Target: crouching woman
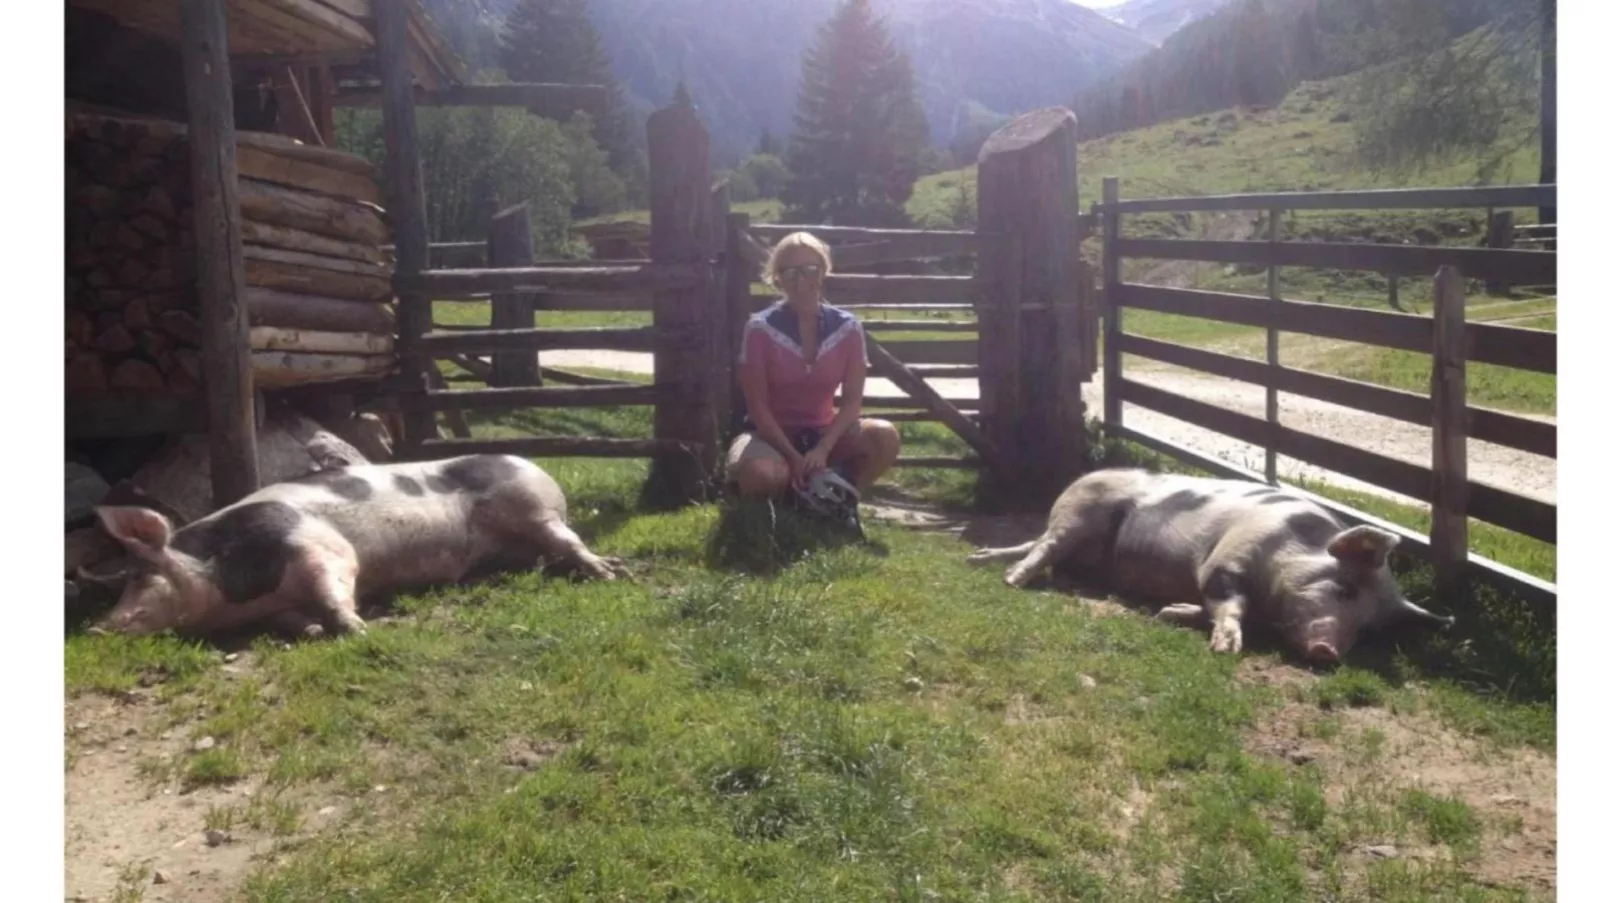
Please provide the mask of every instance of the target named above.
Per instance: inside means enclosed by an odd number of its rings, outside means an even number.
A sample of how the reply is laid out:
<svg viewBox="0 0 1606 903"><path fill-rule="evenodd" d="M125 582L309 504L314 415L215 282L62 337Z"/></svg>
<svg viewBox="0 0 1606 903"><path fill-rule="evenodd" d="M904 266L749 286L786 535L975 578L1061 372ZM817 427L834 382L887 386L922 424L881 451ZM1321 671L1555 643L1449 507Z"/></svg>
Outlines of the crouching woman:
<svg viewBox="0 0 1606 903"><path fill-rule="evenodd" d="M895 426L887 421L860 417L868 364L865 336L861 322L851 313L824 302L823 285L831 266L829 247L808 232L797 232L784 237L774 248L764 271L765 282L782 290L784 298L748 319L739 354L740 381L748 416L727 454L727 470L743 496L774 497L783 494L789 485L800 488L811 474L826 467L835 468L863 492L896 462L902 440ZM841 390L842 407L834 407L834 397Z"/></svg>

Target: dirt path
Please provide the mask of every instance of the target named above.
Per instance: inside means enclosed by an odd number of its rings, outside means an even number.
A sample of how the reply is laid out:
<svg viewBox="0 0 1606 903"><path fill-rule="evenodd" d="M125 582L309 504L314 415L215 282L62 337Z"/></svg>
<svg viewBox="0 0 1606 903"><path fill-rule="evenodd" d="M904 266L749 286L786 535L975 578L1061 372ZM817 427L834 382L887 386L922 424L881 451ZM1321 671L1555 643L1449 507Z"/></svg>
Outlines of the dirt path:
<svg viewBox="0 0 1606 903"><path fill-rule="evenodd" d="M1343 442L1406 461L1431 466L1431 429L1283 392L1279 398L1280 421L1288 427ZM1490 485L1523 493L1550 502L1555 502L1556 461L1471 439L1468 443L1469 477ZM1161 365L1139 367L1128 364L1128 373L1149 384L1238 412L1259 417L1264 415L1264 388ZM1264 469L1264 453L1258 448L1200 427L1129 405L1123 413L1127 426L1255 471ZM542 353L542 363L558 367L596 367L643 374L652 373L651 353L592 351L557 351ZM1338 473L1280 458L1279 474L1311 478L1404 501L1413 501ZM945 398L976 399L978 391L975 379L935 379L930 382ZM1097 374L1093 381L1083 386L1084 401L1090 414L1103 415L1103 383ZM904 396L888 379L872 378L867 383L867 394ZM1554 424L1554 417L1530 415Z"/></svg>

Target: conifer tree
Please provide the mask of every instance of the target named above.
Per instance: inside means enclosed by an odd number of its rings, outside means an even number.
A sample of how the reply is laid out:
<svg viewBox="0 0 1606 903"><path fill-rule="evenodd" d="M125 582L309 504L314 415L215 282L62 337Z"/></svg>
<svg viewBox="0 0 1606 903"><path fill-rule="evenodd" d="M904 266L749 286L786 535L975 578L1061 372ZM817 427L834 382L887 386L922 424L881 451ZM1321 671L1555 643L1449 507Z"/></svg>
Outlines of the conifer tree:
<svg viewBox="0 0 1606 903"><path fill-rule="evenodd" d="M896 48L886 23L874 14L869 0L846 0L822 27L803 61L803 75L787 158L792 177L782 196L789 220L849 225L898 225L908 221L903 208L920 173L920 159L930 132L918 97L909 60Z"/></svg>

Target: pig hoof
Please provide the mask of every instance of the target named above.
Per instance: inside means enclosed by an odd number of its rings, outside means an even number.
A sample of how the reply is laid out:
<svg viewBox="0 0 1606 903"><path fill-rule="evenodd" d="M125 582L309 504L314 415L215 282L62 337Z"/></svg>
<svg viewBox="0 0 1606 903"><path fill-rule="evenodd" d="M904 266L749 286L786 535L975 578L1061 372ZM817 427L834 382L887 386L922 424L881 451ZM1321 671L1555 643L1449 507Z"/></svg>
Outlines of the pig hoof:
<svg viewBox="0 0 1606 903"><path fill-rule="evenodd" d="M1212 650L1219 653L1237 653L1241 651L1242 642L1241 629L1237 623L1229 622L1217 625L1213 632L1211 644Z"/></svg>

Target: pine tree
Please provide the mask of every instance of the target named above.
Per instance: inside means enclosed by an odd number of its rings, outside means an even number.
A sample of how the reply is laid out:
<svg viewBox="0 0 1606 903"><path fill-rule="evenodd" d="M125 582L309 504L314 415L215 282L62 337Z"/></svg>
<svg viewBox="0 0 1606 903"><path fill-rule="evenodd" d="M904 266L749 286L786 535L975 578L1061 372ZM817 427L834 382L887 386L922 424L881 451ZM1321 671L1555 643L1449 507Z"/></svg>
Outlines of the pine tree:
<svg viewBox="0 0 1606 903"><path fill-rule="evenodd" d="M765 155L782 156L782 149L780 143L775 137L767 125L762 130L755 153Z"/></svg>
<svg viewBox="0 0 1606 903"><path fill-rule="evenodd" d="M596 118L594 133L598 142L608 153L610 167L621 173L636 163L641 151L640 137L607 53L590 18L588 0L520 0L509 13L502 29L500 51L502 65L512 81L603 85L607 91L607 109Z"/></svg>
<svg viewBox="0 0 1606 903"><path fill-rule="evenodd" d="M788 219L844 225L896 225L908 221L902 207L912 194L930 131L917 94L910 62L895 46L885 22L873 13L869 0L846 0L822 27L803 62L803 74L787 161L793 176L782 196Z"/></svg>

